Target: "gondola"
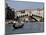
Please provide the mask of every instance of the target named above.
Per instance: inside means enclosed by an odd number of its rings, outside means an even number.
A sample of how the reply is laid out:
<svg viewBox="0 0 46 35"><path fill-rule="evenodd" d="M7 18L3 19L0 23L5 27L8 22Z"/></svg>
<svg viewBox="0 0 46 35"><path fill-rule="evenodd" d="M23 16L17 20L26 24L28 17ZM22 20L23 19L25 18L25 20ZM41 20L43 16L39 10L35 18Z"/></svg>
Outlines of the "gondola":
<svg viewBox="0 0 46 35"><path fill-rule="evenodd" d="M13 23L13 28L16 29L22 28L24 25L25 24L19 24L17 27L16 22L14 25Z"/></svg>

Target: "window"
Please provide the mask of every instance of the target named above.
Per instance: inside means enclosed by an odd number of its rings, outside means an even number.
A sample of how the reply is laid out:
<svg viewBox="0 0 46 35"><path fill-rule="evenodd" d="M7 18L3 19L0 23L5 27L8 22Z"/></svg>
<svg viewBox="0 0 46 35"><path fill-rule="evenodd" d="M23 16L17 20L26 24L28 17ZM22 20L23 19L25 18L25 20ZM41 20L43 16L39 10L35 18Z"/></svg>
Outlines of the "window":
<svg viewBox="0 0 46 35"><path fill-rule="evenodd" d="M25 13L25 10L22 10L21 13Z"/></svg>

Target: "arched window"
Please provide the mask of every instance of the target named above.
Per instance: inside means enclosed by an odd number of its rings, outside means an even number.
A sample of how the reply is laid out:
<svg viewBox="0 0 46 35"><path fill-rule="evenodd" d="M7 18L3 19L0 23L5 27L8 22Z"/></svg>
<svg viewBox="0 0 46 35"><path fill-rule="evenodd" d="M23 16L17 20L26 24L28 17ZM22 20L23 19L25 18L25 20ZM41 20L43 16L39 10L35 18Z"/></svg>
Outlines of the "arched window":
<svg viewBox="0 0 46 35"><path fill-rule="evenodd" d="M25 13L25 10L22 10L21 13Z"/></svg>

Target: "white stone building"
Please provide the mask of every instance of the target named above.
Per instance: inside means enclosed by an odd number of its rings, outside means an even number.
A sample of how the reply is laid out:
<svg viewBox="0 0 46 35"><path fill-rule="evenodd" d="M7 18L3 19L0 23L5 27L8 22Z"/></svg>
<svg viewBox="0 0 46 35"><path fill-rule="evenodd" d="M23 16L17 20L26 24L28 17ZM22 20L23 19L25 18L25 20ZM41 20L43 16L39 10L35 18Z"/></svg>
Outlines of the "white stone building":
<svg viewBox="0 0 46 35"><path fill-rule="evenodd" d="M44 10L42 9L35 9L31 10L31 11L33 15L37 15L35 16L32 16L39 21L40 21L41 18L38 18L41 17L44 18ZM38 16L40 17L36 17L36 16Z"/></svg>
<svg viewBox="0 0 46 35"><path fill-rule="evenodd" d="M44 17L43 14L44 16L44 10L42 9L38 9L40 10L35 9L29 10L31 9L27 9L23 10L17 10L15 13L15 18L16 16L21 17L20 19L28 21L29 20L29 16L32 16L32 14L35 15L39 16ZM35 17L33 18L36 18L38 21L42 18Z"/></svg>
<svg viewBox="0 0 46 35"><path fill-rule="evenodd" d="M31 16L32 16L31 10L27 9L23 10L16 11L15 16L16 18L16 16L20 17L22 18L20 19L28 21L29 20L28 17ZM22 16L23 17L21 17L21 16Z"/></svg>
<svg viewBox="0 0 46 35"><path fill-rule="evenodd" d="M16 15L15 13L16 16L21 16L26 15L31 16L32 14L30 10L26 9L27 10L22 10L16 11Z"/></svg>
<svg viewBox="0 0 46 35"><path fill-rule="evenodd" d="M44 10L42 9L36 10L38 9L35 9L31 10L32 14L39 16L45 17L43 16L44 14Z"/></svg>

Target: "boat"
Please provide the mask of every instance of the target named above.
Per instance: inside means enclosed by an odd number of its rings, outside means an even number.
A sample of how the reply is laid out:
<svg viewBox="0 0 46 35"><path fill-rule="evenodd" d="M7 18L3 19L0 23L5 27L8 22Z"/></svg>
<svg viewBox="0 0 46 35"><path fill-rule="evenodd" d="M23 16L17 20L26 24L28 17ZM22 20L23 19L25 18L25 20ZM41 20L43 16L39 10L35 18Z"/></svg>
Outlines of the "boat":
<svg viewBox="0 0 46 35"><path fill-rule="evenodd" d="M13 27L14 29L18 29L23 27L24 26L24 22L19 23L15 23L14 21Z"/></svg>
<svg viewBox="0 0 46 35"><path fill-rule="evenodd" d="M16 25L18 24L13 24L13 28L16 29L22 28L24 25L25 24L20 24Z"/></svg>

